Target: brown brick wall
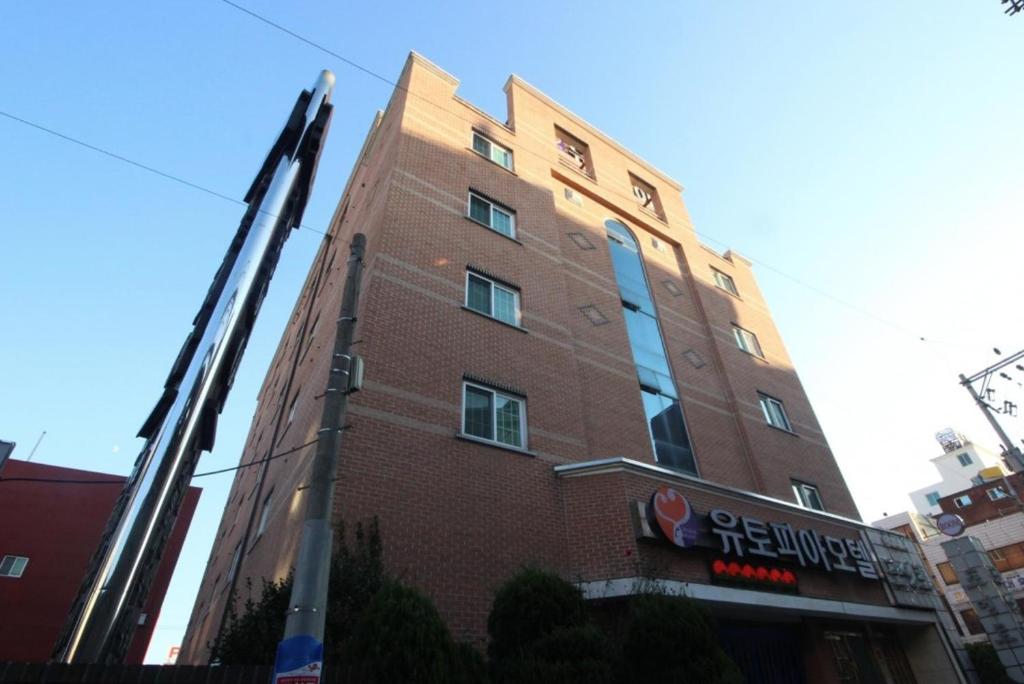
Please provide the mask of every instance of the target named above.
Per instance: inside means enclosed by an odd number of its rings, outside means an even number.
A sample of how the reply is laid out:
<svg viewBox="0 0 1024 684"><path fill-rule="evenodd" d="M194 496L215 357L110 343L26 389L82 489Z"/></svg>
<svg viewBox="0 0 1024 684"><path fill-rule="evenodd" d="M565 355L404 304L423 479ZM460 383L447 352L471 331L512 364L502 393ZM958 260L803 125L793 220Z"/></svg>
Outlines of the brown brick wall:
<svg viewBox="0 0 1024 684"><path fill-rule="evenodd" d="M457 81L421 58L411 57L384 115L375 123L340 200L328 240L321 249L264 383L243 461L294 448L316 436L350 238L356 230L369 236L356 348L366 361L366 387L352 398L338 482L336 511L347 522L378 515L389 568L430 593L459 637L481 638L492 591L519 566L533 562L575 578L629 576L639 558L624 502L640 493L624 478L584 478L569 484L554 477L553 464L621 456L653 465L654 461L603 224L608 217L625 221L638 237L701 475L710 480L792 501L791 476L817 485L830 512L856 517L856 510L746 261L736 255L723 258L698 243L678 184L515 77L508 82L509 124L503 124L455 96ZM272 489L271 524L259 540L246 540L239 577L282 577L294 559L311 448L270 463L260 483L259 467L238 471L183 646L183 662L201 662L223 616L232 551ZM525 395L531 456L458 439L464 372L516 387ZM466 266L471 264L520 287L525 333L463 309ZM515 210L518 238L512 241L466 218L470 187ZM555 144L556 125L588 144L595 177L589 178L563 164ZM756 394L759 390L783 400L796 435L765 426ZM472 152L473 129L514 151L513 172ZM767 358L759 360L736 349L730 327L733 321L756 333ZM664 220L643 208L631 194L630 173L656 189ZM735 298L714 286L711 265L733 276L741 295ZM307 354L303 336L319 313L320 326ZM580 310L594 306L608 322L595 326ZM332 267L315 293L316 270L330 261ZM284 430L290 401L298 394L294 419ZM582 197L582 207L566 200L566 187ZM687 563L672 561L673 573L684 577ZM842 589L824 587L820 595L846 596ZM329 191L329 178L319 177L318 192ZM685 354L696 355L704 365L697 369ZM277 423L277 444L269 444Z"/></svg>

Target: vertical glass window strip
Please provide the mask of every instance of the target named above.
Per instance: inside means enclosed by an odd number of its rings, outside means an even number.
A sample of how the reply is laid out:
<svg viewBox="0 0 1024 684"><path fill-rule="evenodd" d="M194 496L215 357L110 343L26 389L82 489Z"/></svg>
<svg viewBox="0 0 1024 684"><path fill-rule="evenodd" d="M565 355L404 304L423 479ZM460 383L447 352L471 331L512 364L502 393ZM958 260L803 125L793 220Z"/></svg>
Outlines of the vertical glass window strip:
<svg viewBox="0 0 1024 684"><path fill-rule="evenodd" d="M661 465L696 475L696 465L671 369L668 362L653 301L644 271L637 242L627 227L618 221L605 221L612 263L623 305L623 314L637 371L643 405L656 459Z"/></svg>
<svg viewBox="0 0 1024 684"><path fill-rule="evenodd" d="M474 274L469 273L467 277L467 307L484 314L491 315L492 311L491 306L491 285L489 281Z"/></svg>
<svg viewBox="0 0 1024 684"><path fill-rule="evenodd" d="M493 393L470 385L466 385L464 401L464 430L466 434L489 440L494 440L492 419L493 407Z"/></svg>

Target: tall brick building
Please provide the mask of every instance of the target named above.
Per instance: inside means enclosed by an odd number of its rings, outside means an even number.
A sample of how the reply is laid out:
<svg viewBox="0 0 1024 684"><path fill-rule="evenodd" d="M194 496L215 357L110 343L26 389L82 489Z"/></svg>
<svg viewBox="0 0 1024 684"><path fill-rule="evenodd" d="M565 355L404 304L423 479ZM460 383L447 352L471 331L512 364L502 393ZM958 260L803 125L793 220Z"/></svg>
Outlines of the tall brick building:
<svg viewBox="0 0 1024 684"><path fill-rule="evenodd" d="M385 111L375 119L265 380L242 460L252 462L316 439L350 237L358 230L369 238L356 338L367 368L364 389L352 396L337 483L336 515L349 522L379 516L388 567L431 595L457 637L482 640L493 590L525 563L551 568L579 583L588 598L612 608L648 577L705 602L721 619L723 641L747 672L771 669L766 652L785 653L786 667L811 681L834 681L854 668L927 673L930 681L958 681L948 642L930 608L909 608L882 569L753 275L750 262L732 252L720 254L698 243L678 183L514 75L507 83L508 121L499 121L456 96L457 79L413 53ZM248 577L282 577L294 562L312 447L237 474L183 645L182 661L203 662L223 620L227 598Z"/></svg>

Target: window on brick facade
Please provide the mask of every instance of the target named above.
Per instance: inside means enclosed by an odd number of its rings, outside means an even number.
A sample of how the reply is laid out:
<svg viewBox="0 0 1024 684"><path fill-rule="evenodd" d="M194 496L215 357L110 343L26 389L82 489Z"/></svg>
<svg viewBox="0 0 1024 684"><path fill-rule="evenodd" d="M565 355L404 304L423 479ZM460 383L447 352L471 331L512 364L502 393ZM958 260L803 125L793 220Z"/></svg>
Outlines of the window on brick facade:
<svg viewBox="0 0 1024 684"><path fill-rule="evenodd" d="M469 197L469 218L507 237L515 238L515 212L484 197L470 190Z"/></svg>
<svg viewBox="0 0 1024 684"><path fill-rule="evenodd" d="M779 400L763 393L759 393L760 404L767 423L772 426L787 431L792 432L792 428L782 402Z"/></svg>
<svg viewBox="0 0 1024 684"><path fill-rule="evenodd" d="M747 353L753 355L763 358L764 356L763 352L757 337L754 333L733 324L733 334L738 348Z"/></svg>
<svg viewBox="0 0 1024 684"><path fill-rule="evenodd" d="M290 425L292 423L296 413L296 406L298 397L298 393L297 391L291 402L289 409L287 420L287 425Z"/></svg>
<svg viewBox="0 0 1024 684"><path fill-rule="evenodd" d="M316 335L318 331L320 316L318 312L309 331L305 346L305 350L303 353L303 359L308 354L313 344Z"/></svg>
<svg viewBox="0 0 1024 684"><path fill-rule="evenodd" d="M473 150L479 154L507 169L511 170L513 157L511 150L498 144L480 133L473 131Z"/></svg>
<svg viewBox="0 0 1024 684"><path fill-rule="evenodd" d="M987 495L990 500L995 501L1009 497L1003 486L996 486L998 487L991 488L986 491Z"/></svg>
<svg viewBox="0 0 1024 684"><path fill-rule="evenodd" d="M560 153L560 161L564 164L581 172L591 178L594 176L591 156L589 146L571 134L555 125L556 145Z"/></svg>
<svg viewBox="0 0 1024 684"><path fill-rule="evenodd" d="M17 556L13 555L5 555L0 561L0 577L19 578L23 575L25 569L29 561L28 557Z"/></svg>
<svg viewBox="0 0 1024 684"><path fill-rule="evenodd" d="M716 286L734 295L739 295L733 278L727 274L712 267L712 272Z"/></svg>
<svg viewBox="0 0 1024 684"><path fill-rule="evenodd" d="M641 208L654 215L659 219L664 220L664 215L663 210L657 190L650 184L630 173L629 178L633 195L640 204Z"/></svg>
<svg viewBox="0 0 1024 684"><path fill-rule="evenodd" d="M263 534L268 524L272 498L273 494L273 489L265 498L262 505L255 537L258 538Z"/></svg>
<svg viewBox="0 0 1024 684"><path fill-rule="evenodd" d="M967 494L960 496L953 499L954 506L958 508L962 508L970 506L972 503L971 497Z"/></svg>
<svg viewBox="0 0 1024 684"><path fill-rule="evenodd" d="M965 467L971 465L973 461L969 453L964 453L958 454L957 458L960 465Z"/></svg>
<svg viewBox="0 0 1024 684"><path fill-rule="evenodd" d="M472 271L467 271L465 306L468 308L511 325L519 326L521 321L520 296L518 291Z"/></svg>
<svg viewBox="0 0 1024 684"><path fill-rule="evenodd" d="M241 542L236 544L236 545L226 579L226 583L229 585L234 578L240 562L241 548Z"/></svg>
<svg viewBox="0 0 1024 684"><path fill-rule="evenodd" d="M925 495L926 500L929 506L934 506L938 505L940 497L940 493L937 491L932 491Z"/></svg>
<svg viewBox="0 0 1024 684"><path fill-rule="evenodd" d="M792 488L797 501L802 507L814 510L825 511L817 486L796 480L791 480Z"/></svg>
<svg viewBox="0 0 1024 684"><path fill-rule="evenodd" d="M463 386L463 433L470 436L503 445L519 448L526 448L526 420L524 399L475 383L465 382Z"/></svg>

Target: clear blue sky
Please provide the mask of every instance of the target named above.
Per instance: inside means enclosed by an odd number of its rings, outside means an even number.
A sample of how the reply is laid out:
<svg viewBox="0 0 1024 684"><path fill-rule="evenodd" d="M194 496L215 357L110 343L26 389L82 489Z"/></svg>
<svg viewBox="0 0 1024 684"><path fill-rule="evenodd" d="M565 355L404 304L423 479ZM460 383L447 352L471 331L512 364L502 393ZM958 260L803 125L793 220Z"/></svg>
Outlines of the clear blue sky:
<svg viewBox="0 0 1024 684"><path fill-rule="evenodd" d="M952 424L990 445L994 440L955 378L991 362L993 344L1009 351L1024 346L1019 290L1024 208L1024 16L1005 17L998 1L814 3L514 3L276 3L254 0L245 5L393 80L413 48L461 79L460 95L502 119L505 113L503 82L514 71L681 182L699 232L858 307L866 316L758 265L760 283L862 512L868 520L909 506L903 494L932 480L933 431ZM42 430L48 431L35 459L47 463L127 474L141 445L135 433L154 402L241 213L240 208L0 117L0 316L0 437L20 444L14 455L24 459ZM392 88L215 0L170 3L3 3L0 7L0 109L240 199L301 87L309 87L322 67L337 72L336 111L305 224L325 228L374 111L384 106ZM255 395L320 236L301 230L290 239L219 429L216 449L202 459L201 470L235 465L255 406ZM184 629L232 477L203 479L203 498L169 593L149 658L159 662ZM1006 424L1018 438L1023 432L1018 418Z"/></svg>

